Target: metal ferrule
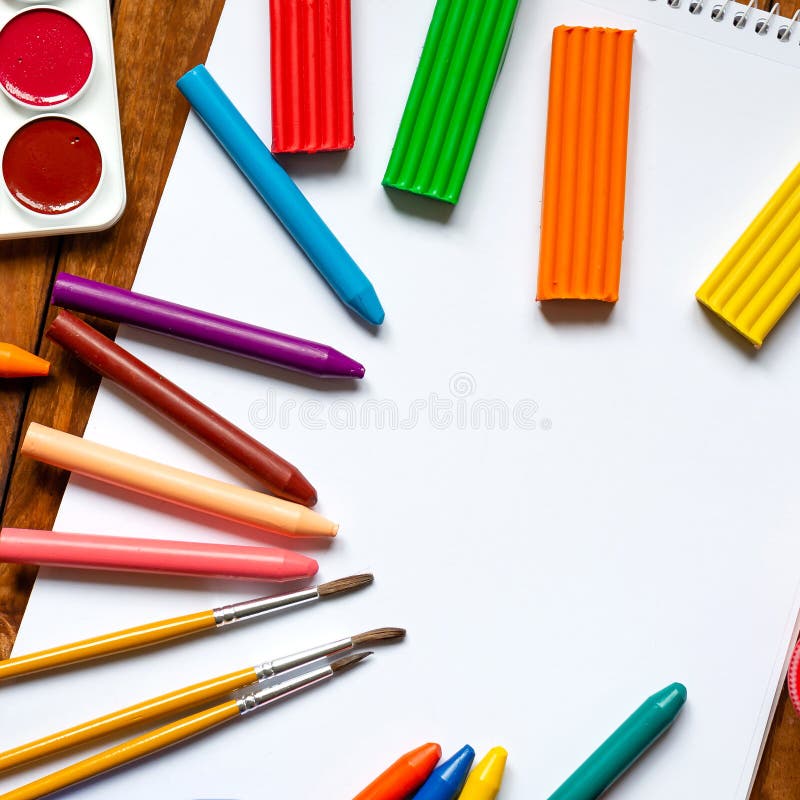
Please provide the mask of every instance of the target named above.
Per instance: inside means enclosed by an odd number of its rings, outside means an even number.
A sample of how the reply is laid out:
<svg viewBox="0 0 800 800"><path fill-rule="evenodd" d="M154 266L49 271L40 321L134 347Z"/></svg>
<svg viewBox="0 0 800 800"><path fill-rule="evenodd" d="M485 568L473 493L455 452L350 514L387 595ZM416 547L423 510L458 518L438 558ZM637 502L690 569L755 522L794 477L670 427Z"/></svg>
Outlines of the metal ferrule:
<svg viewBox="0 0 800 800"><path fill-rule="evenodd" d="M266 679L295 668L347 649L352 648L352 639L345 638L266 662L254 666L260 680Z"/></svg>
<svg viewBox="0 0 800 800"><path fill-rule="evenodd" d="M280 682L271 686L244 695L237 699L239 713L243 715L310 686L332 677L334 673L330 666L324 666Z"/></svg>
<svg viewBox="0 0 800 800"><path fill-rule="evenodd" d="M219 627L291 606L318 599L319 595L316 587L296 592L281 595L258 598L228 605L213 609L215 624Z"/></svg>

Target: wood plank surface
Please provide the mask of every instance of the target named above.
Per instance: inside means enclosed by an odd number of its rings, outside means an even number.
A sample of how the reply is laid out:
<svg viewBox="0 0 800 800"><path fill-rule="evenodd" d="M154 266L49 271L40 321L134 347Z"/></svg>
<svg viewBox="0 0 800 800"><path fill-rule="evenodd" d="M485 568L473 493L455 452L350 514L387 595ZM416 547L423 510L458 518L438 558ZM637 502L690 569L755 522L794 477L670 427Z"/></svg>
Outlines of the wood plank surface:
<svg viewBox="0 0 800 800"><path fill-rule="evenodd" d="M205 58L224 0L115 0L113 13L119 94L129 199L122 220L108 232L91 235L0 243L0 295L3 299L0 341L11 341L42 355L53 363L53 377L39 382L3 381L0 385L0 518L5 526L51 528L67 476L24 459L15 460L21 432L31 420L82 435L99 381L41 336L52 314L46 304L55 274L59 269L128 287L132 283L189 109L173 85L178 76ZM784 690L751 800L800 800L800 722ZM36 570L0 564L0 658L6 658L14 641ZM789 16L800 8L800 0L781 3L782 14ZM114 327L106 324L104 331L113 334Z"/></svg>
<svg viewBox="0 0 800 800"><path fill-rule="evenodd" d="M83 433L99 381L93 374L65 357L62 350L41 337L51 315L47 303L55 273L60 269L127 287L131 286L188 112L188 105L175 87L175 80L206 57L224 0L116 0L113 9L114 39L128 197L126 210L120 222L108 231L97 234L0 243L0 295L3 299L3 314L0 318L0 341L11 341L38 353L53 363L51 378L36 382L0 381L0 516L4 525L50 529L66 483L66 475L24 459L14 460L20 436L30 419L78 434ZM0 657L8 656L35 576L35 569L0 564ZM104 331L113 333L114 327L106 324Z"/></svg>

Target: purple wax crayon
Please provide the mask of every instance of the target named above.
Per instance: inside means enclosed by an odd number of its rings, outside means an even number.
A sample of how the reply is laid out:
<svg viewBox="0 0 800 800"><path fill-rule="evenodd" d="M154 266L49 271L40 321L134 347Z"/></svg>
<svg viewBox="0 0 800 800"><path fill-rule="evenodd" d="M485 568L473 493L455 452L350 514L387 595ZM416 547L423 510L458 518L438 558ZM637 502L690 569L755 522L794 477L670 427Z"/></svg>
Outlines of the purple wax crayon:
<svg viewBox="0 0 800 800"><path fill-rule="evenodd" d="M61 272L57 275L51 297L51 304L113 321L120 322L274 365L320 377L362 378L366 372L362 365L329 346L129 291L118 287Z"/></svg>

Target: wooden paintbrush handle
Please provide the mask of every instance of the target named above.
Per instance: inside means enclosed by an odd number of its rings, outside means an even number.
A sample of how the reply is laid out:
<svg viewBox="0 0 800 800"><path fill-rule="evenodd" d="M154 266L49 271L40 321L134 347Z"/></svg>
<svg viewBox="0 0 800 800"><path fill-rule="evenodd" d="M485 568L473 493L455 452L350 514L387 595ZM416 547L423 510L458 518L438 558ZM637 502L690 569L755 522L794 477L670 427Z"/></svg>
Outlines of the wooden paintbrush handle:
<svg viewBox="0 0 800 800"><path fill-rule="evenodd" d="M146 756L196 735L239 716L239 708L236 701L232 700L139 736L2 795L0 800L35 800Z"/></svg>
<svg viewBox="0 0 800 800"><path fill-rule="evenodd" d="M208 610L192 614L112 633L102 636L0 661L0 681L41 671L53 669L149 646L211 628L216 626L213 611Z"/></svg>
<svg viewBox="0 0 800 800"><path fill-rule="evenodd" d="M258 681L258 674L252 667L206 681L145 701L0 753L0 772L28 765L33 762L113 734L121 733L134 726L158 720L168 716L184 714L204 704L218 702L232 692Z"/></svg>

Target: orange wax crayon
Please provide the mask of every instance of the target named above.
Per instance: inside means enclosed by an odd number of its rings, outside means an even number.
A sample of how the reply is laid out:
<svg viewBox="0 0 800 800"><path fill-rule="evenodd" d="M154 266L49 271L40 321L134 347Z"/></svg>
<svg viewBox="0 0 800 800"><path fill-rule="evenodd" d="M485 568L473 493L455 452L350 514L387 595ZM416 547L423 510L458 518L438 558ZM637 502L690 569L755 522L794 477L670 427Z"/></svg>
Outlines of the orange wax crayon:
<svg viewBox="0 0 800 800"><path fill-rule="evenodd" d="M355 797L354 800L404 800L425 782L435 767L441 757L441 746L435 743L428 743L404 755L393 764Z"/></svg>
<svg viewBox="0 0 800 800"><path fill-rule="evenodd" d="M632 53L634 30L558 26L553 33L545 162L537 300L582 299L614 302L618 299L622 248Z"/></svg>
<svg viewBox="0 0 800 800"><path fill-rule="evenodd" d="M50 366L49 362L17 346L9 343L0 343L0 377L11 378L38 376L46 376L49 372Z"/></svg>

